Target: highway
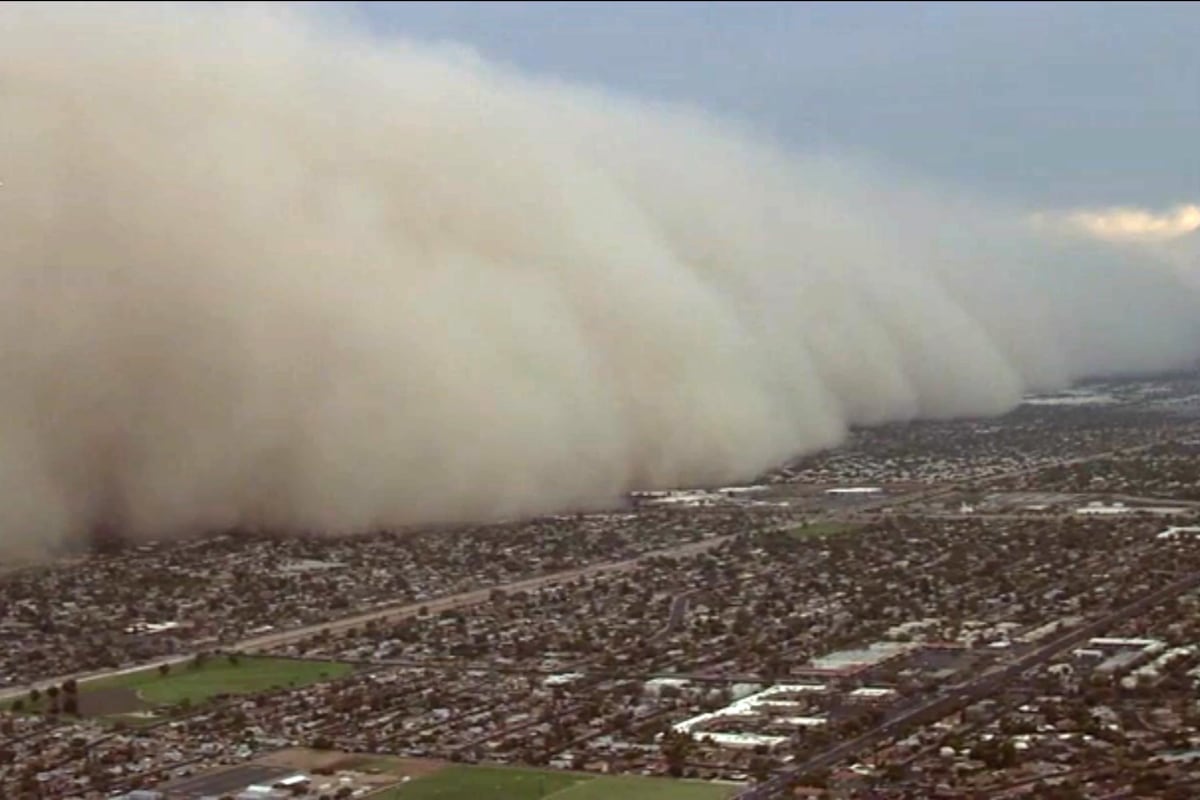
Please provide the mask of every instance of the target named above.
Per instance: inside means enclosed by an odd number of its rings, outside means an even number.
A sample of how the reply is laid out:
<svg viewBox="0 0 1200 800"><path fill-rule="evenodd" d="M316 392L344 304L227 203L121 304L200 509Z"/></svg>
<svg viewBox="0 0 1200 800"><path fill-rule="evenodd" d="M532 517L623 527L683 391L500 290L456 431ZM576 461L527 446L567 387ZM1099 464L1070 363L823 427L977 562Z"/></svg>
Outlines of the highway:
<svg viewBox="0 0 1200 800"><path fill-rule="evenodd" d="M305 638L324 630L333 635L374 621L395 619L416 615L423 606L431 613L477 604L486 601L495 589L510 591L533 590L553 584L612 571L624 571L632 568L645 559L662 556L686 556L706 551L732 538L724 536L651 552L623 561L602 563L531 578L505 585L490 586L469 592L419 602L381 608L299 628L265 633L233 642L223 642L220 649L248 653L259 652ZM34 684L0 688L0 700L21 696L36 686L49 686L70 679L80 682L130 673L165 663L173 665L189 661L195 657L196 652L187 652L121 668L48 677ZM1156 442L1150 444L1119 448L1095 454L1040 464L977 480L977 486L1055 466L1076 464L1116 455L1144 451L1160 444ZM848 514L836 515L851 517L885 507L895 508L957 491L964 482L943 485L897 497L888 497L857 507ZM679 605L673 607L669 627L677 624L675 617L686 613L687 599L675 598ZM797 528L797 522L777 526L777 531Z"/></svg>
<svg viewBox="0 0 1200 800"><path fill-rule="evenodd" d="M1200 584L1200 575L1193 575L1170 584L1110 616L1081 627L999 669L981 675L885 720L880 726L853 739L844 741L738 796L739 800L763 800L780 796L802 774L836 764L915 724L941 717L990 694L1006 682L1058 652L1117 622L1120 614L1131 615L1173 593ZM581 578L631 570L647 559L662 557L685 557L708 551L735 537L728 535L652 551L632 558L594 564L433 599L381 607L332 620L280 631L272 631L220 644L221 650L248 653L262 652L325 632L335 636L371 622L395 620L417 615L423 608L430 614L485 603L497 589L507 592L531 591ZM0 688L0 702L26 695L34 687L42 688L72 679L78 682L123 675L167 664L174 666L192 661L198 652L189 651L119 668L50 676L33 683ZM851 517L886 507L895 508L950 494L971 480L931 488L858 506L851 513L836 515ZM1158 442L1042 464L972 481L977 487L1058 465L1082 463L1115 455L1143 451L1155 446ZM664 634L677 629L684 621L690 600L687 593L674 597ZM796 522L778 526L782 531L796 526Z"/></svg>
<svg viewBox="0 0 1200 800"><path fill-rule="evenodd" d="M322 631L335 635L370 622L393 620L416 615L423 609L432 614L487 602L496 589L506 592L531 591L585 577L631 570L647 559L662 557L685 557L709 551L734 537L727 535L648 552L625 560L595 564L438 598L375 609L328 621L286 630L266 633L219 645L221 650L246 653L261 652L309 637ZM193 660L197 652L189 651L126 667L49 677L35 683L0 689L0 701L23 696L33 688L60 684L70 678L79 682L127 674L164 664L175 665Z"/></svg>
<svg viewBox="0 0 1200 800"><path fill-rule="evenodd" d="M994 694L1004 685L1016 679L1023 673L1049 660L1059 653L1082 643L1161 603L1175 594L1192 590L1200 585L1200 571L1177 579L1104 616L1079 626L1063 634L1006 664L996 666L965 682L947 687L936 697L894 716L872 730L833 746L801 763L787 768L765 783L749 788L734 800L766 800L786 796L788 789L807 773L831 767L838 763L903 732L912 725L927 724Z"/></svg>

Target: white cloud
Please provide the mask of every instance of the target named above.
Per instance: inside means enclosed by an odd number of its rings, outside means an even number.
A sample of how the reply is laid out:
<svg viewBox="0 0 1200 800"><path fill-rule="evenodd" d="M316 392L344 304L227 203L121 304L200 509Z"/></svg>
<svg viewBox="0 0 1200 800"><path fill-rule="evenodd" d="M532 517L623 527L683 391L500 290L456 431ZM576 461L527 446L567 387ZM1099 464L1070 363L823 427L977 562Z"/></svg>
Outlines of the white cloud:
<svg viewBox="0 0 1200 800"><path fill-rule="evenodd" d="M1094 210L1080 210L1054 215L1039 215L1034 221L1043 224L1048 221L1095 238L1111 241L1164 241L1186 236L1200 230L1200 204L1183 204L1163 212L1131 207L1122 207Z"/></svg>

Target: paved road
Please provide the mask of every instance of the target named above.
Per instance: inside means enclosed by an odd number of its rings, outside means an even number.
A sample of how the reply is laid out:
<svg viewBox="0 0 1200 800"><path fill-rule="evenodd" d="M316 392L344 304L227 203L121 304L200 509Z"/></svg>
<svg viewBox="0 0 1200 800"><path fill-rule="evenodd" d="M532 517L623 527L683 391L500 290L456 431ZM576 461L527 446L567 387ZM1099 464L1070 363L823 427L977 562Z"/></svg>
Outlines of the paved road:
<svg viewBox="0 0 1200 800"><path fill-rule="evenodd" d="M885 498L857 507L862 511L871 511L885 507L900 507L921 501L949 495L961 490L964 485L971 485L981 488L1006 480L1032 474L1055 467L1072 466L1121 455L1128 455L1146 451L1161 445L1164 441L1156 441L1148 444L1133 445L1076 457L1059 459L1043 462L998 474L966 479L921 490L908 494L895 497ZM1160 503L1167 502L1159 498Z"/></svg>
<svg viewBox="0 0 1200 800"><path fill-rule="evenodd" d="M662 556L685 557L708 551L734 537L730 535L712 538L679 546L652 551L633 558L615 562L605 562L527 579L500 586L488 587L456 595L361 613L332 621L276 633L270 633L244 640L226 647L247 652L259 651L308 637L322 630L337 634L371 621L397 619L415 615L424 607L429 613L478 604L489 599L492 592L497 588L506 592L529 591L560 583L611 572L621 572L631 570L646 560Z"/></svg>
<svg viewBox="0 0 1200 800"><path fill-rule="evenodd" d="M1100 618L1084 624L1063 634L1008 663L994 667L963 683L946 687L938 696L887 720L879 726L857 737L847 740L779 773L767 782L751 788L738 795L734 800L768 800L786 796L791 786L804 774L831 767L863 750L900 733L913 724L926 724L994 694L1003 686L1027 671L1049 660L1059 653L1102 633L1182 592L1190 591L1200 585L1200 571L1177 579Z"/></svg>
<svg viewBox="0 0 1200 800"><path fill-rule="evenodd" d="M677 631L681 626L683 622L689 606L691 593L689 592L674 597L670 611L666 631L668 633Z"/></svg>
<svg viewBox="0 0 1200 800"><path fill-rule="evenodd" d="M1200 501L1194 500L1163 498L1165 497L1134 495L1116 494L1110 496L1112 500L1129 504L1157 507L1176 507L1193 509L1200 508Z"/></svg>
<svg viewBox="0 0 1200 800"><path fill-rule="evenodd" d="M329 621L287 630L267 633L232 642L222 643L221 649L249 653L260 652L309 637L324 630L334 636L373 621L393 620L417 615L423 607L431 614L451 609L474 605L487 601L495 589L507 592L530 591L556 584L606 573L629 571L648 559L665 556L686 557L710 550L734 537L727 535L648 552L639 556L619 561L600 563L444 597L372 610ZM94 679L127 674L165 663L173 665L187 662L195 657L195 652L187 652L128 667L48 677L35 683L0 689L0 700L22 696L35 686L50 686L72 678L80 682Z"/></svg>
<svg viewBox="0 0 1200 800"><path fill-rule="evenodd" d="M612 571L627 571L646 559L663 556L688 556L709 550L729 540L733 536L723 536L650 552L624 561L602 563L421 602L377 609L299 628L267 633L233 642L222 643L222 649L246 652L259 652L305 638L324 630L335 635L370 622L395 619L416 615L424 607L431 613L477 604L488 600L492 591L498 588L508 592L533 590L558 583ZM187 652L121 668L53 676L34 683L0 689L0 701L22 696L35 686L47 686L71 679L82 681L127 674L166 663L173 665L187 662L195 657L195 652ZM1042 464L972 481L978 486L1059 465L1077 464L1115 455L1144 451L1160 444L1156 442ZM848 516L888 506L897 507L951 493L970 480L894 497L888 497L856 507ZM686 612L687 597L678 597L671 611L671 620ZM778 531L798 527L794 522L778 526Z"/></svg>

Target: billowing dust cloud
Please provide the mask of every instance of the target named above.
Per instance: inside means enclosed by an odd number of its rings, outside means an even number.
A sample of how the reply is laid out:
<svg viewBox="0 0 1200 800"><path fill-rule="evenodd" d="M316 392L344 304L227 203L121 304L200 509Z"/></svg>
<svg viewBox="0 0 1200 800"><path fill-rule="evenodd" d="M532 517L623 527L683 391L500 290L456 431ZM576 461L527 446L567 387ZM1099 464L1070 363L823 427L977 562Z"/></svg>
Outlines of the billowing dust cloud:
<svg viewBox="0 0 1200 800"><path fill-rule="evenodd" d="M1155 370L1189 364L1200 349L1199 304L1173 273L1139 254L1033 232L1022 213L895 178L845 159L794 156L700 115L529 80L452 50L377 42L286 12L240 7L37 7L6 4L0 14L0 539L8 554L72 541L105 520L144 538L239 526L341 533L428 522L477 520L604 505L628 489L742 480L790 456L835 444L850 425L911 417L1002 413L1030 389L1057 387L1087 374Z"/></svg>

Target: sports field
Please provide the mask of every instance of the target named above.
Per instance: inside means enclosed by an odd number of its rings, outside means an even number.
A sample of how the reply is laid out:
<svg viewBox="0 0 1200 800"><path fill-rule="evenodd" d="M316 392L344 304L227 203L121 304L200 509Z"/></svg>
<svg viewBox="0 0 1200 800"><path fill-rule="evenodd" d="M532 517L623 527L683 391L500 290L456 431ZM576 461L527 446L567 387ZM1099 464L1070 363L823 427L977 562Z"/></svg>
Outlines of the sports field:
<svg viewBox="0 0 1200 800"><path fill-rule="evenodd" d="M173 665L165 677L155 668L80 684L81 694L98 689L121 688L133 689L147 703L153 705L175 704L187 699L194 703L202 701L219 694L248 694L279 688L299 687L348 674L353 668L347 664L287 659L242 657L235 663L222 656L215 656L199 667L183 664Z"/></svg>
<svg viewBox="0 0 1200 800"><path fill-rule="evenodd" d="M622 800L724 800L733 796L736 792L735 787L707 782L631 777L599 777L583 781L555 795L555 800L608 800L615 798Z"/></svg>
<svg viewBox="0 0 1200 800"><path fill-rule="evenodd" d="M850 523L828 521L804 524L787 530L788 537L799 540L824 537L850 533L860 530L861 526Z"/></svg>
<svg viewBox="0 0 1200 800"><path fill-rule="evenodd" d="M434 774L416 780L378 796L378 800L541 800L546 797L555 800L720 800L726 800L736 793L736 787L705 782L623 776L611 777L576 773L497 767L450 766Z"/></svg>
<svg viewBox="0 0 1200 800"><path fill-rule="evenodd" d="M342 676L353 670L349 664L260 657L242 657L232 660L224 656L213 656L201 664L185 663L171 665L166 675L156 667L80 683L78 687L78 711L83 716L112 716L133 715L163 706L173 706L183 702L196 704L220 694L235 695L302 686ZM37 707L26 701L27 710L44 710L47 701L44 697Z"/></svg>

